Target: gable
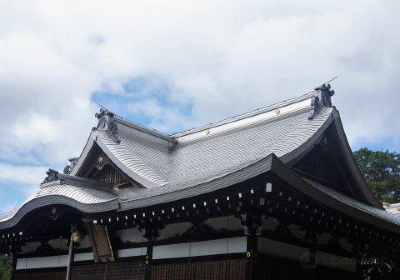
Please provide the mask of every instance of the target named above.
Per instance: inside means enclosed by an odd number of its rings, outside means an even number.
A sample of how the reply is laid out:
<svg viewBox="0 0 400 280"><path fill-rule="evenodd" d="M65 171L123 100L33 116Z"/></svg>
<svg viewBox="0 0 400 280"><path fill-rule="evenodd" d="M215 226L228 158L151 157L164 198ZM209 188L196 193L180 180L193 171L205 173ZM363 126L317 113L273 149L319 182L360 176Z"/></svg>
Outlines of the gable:
<svg viewBox="0 0 400 280"><path fill-rule="evenodd" d="M122 171L118 169L108 157L100 148L98 145L94 145L90 151L83 164L76 176L94 180L98 181L102 183L110 184L111 186L120 188L136 186L141 188L140 184L134 181L125 175Z"/></svg>
<svg viewBox="0 0 400 280"><path fill-rule="evenodd" d="M363 186L361 186L351 171L351 167L345 157L346 156L346 152L340 144L339 134L336 128L336 124L332 123L325 131L321 138L313 147L309 152L292 164L292 168L303 177L320 183L348 196L357 200L371 205L371 203L362 191Z"/></svg>
<svg viewBox="0 0 400 280"><path fill-rule="evenodd" d="M96 160L103 155L106 160L120 173L136 185L148 188L152 188L166 185L167 183L163 176L167 174L166 169L166 163L168 150L165 146L161 149L155 149L154 145L140 139L124 133L118 134L119 142L117 143L104 131L95 131L91 133L85 146L80 156L71 170L70 175L88 178L92 175L88 173L92 167L97 165ZM160 171L166 171L161 174Z"/></svg>
<svg viewBox="0 0 400 280"><path fill-rule="evenodd" d="M292 166L294 170L298 172L302 176L311 180L317 181L336 190L353 198L355 198L352 191L352 187L349 183L348 177L346 178L340 165L340 160L332 151L328 150L324 150L321 144L317 144L302 158Z"/></svg>

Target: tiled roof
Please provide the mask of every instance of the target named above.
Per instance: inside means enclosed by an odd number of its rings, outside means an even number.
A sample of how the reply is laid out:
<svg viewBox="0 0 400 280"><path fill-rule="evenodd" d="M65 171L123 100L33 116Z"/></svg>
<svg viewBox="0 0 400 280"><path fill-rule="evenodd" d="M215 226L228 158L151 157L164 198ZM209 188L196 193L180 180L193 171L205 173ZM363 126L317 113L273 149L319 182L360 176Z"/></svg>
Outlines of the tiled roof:
<svg viewBox="0 0 400 280"><path fill-rule="evenodd" d="M307 106L278 116L273 111L273 117L266 117L228 129L220 129L214 132L209 133L210 125L200 137L196 136L195 140L186 140L182 142L180 138L188 135L187 133L175 138L176 142L173 146L156 143L151 139L123 131L119 132L120 144L113 141L105 131L93 131L81 156L71 175L76 175L80 169L84 160L95 142L123 172L153 193L168 192L183 188L195 186L201 183L215 179L240 169L273 153L279 157L289 161L300 152L306 143L320 134L336 117L334 108L324 108L313 121L307 118L311 107ZM194 133L202 132L198 129ZM253 114L249 117L257 116Z"/></svg>
<svg viewBox="0 0 400 280"><path fill-rule="evenodd" d="M349 206L353 209L359 210L361 212L374 217L378 219L389 223L393 225L400 226L400 218L399 216L385 210L374 207L361 202L354 199L323 185L313 181L302 178L310 184L316 189L324 193L338 202L345 205Z"/></svg>
<svg viewBox="0 0 400 280"><path fill-rule="evenodd" d="M103 188L96 188L88 181L83 183L78 181L73 185L74 180L70 177L67 181L63 180L49 183L42 185L36 193L25 201L21 207L8 212L0 216L0 229L14 226L25 214L34 209L45 206L56 204L60 204L67 205L86 213L94 213L117 209L118 207L118 197L110 187L108 191Z"/></svg>
<svg viewBox="0 0 400 280"><path fill-rule="evenodd" d="M117 143L104 131L92 131L85 147L76 165L69 176L60 183L52 183L43 185L34 197L29 200L17 211L12 211L5 215L0 215L0 228L8 227L17 221L19 216L36 207L60 203L72 206L84 212L96 212L134 208L140 205L144 205L143 200L157 198L158 202L180 197L180 193L200 194L221 186L220 182L231 182L227 178L235 178L231 183L242 177L234 177L250 167L258 164L270 156L275 155L285 163L289 162L309 151L330 124L340 117L334 107L324 107L314 119L308 119L313 94L308 94L299 98L274 105L216 123L169 136L120 119L117 120L119 125L118 136L121 142ZM95 183L75 176L83 166L84 161L94 145L98 145L116 166L126 175L140 184L143 188L129 188L114 190L96 187Z"/></svg>

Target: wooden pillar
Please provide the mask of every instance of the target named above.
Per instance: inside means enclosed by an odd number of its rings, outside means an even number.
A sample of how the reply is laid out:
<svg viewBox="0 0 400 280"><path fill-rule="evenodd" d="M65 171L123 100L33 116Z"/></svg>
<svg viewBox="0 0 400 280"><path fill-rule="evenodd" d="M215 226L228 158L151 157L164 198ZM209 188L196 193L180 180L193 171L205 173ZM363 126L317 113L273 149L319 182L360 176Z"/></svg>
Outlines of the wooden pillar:
<svg viewBox="0 0 400 280"><path fill-rule="evenodd" d="M246 271L246 280L256 280L257 278L257 235L252 234L247 236L247 251L246 256L247 260Z"/></svg>
<svg viewBox="0 0 400 280"><path fill-rule="evenodd" d="M151 268L153 257L153 244L154 240L158 237L158 229L154 227L146 227L145 229L145 233L144 237L148 240L147 243L147 253L145 259L145 275L144 279L146 280L150 280L151 278Z"/></svg>
<svg viewBox="0 0 400 280"><path fill-rule="evenodd" d="M145 267L145 280L150 280L151 278L151 264L153 256L153 242L152 240L148 240L147 251L145 262L146 266Z"/></svg>
<svg viewBox="0 0 400 280"><path fill-rule="evenodd" d="M66 280L70 280L71 278L71 267L74 261L74 246L73 233L72 233L70 238L69 253L68 258L68 262L66 276Z"/></svg>
<svg viewBox="0 0 400 280"><path fill-rule="evenodd" d="M262 216L260 212L255 209L251 209L254 211L249 211L241 214L240 216L245 235L247 236L247 241L246 264L246 280L257 280L257 239L261 232L262 228Z"/></svg>

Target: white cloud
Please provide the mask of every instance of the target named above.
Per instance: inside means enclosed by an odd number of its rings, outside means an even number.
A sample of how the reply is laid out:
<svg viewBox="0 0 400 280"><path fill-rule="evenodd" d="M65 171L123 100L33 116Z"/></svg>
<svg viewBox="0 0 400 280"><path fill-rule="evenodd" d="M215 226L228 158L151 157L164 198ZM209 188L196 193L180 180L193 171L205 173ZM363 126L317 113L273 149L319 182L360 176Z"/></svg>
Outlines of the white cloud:
<svg viewBox="0 0 400 280"><path fill-rule="evenodd" d="M126 104L128 111L133 116L145 116L150 120L149 127L156 128L162 132L168 131L172 131L178 127L190 127L196 125L196 123L190 119L186 118L179 109L171 105L167 107L163 105L156 99L145 99L147 100L139 101L134 103Z"/></svg>
<svg viewBox="0 0 400 280"><path fill-rule="evenodd" d="M333 83L337 94L333 101L341 111L349 138L353 144L389 138L400 147L400 143L395 138L400 132L400 119L395 117L400 101L397 91L399 87L400 21L397 14L400 4L395 1L337 1L333 4L319 1L128 1L0 1L0 134L0 158L21 162L38 163L60 167L68 158L79 154L95 121L93 114L96 107L90 102L93 91L107 89L126 96L122 83L138 77L157 77L165 82L171 90L166 93L167 106L153 95L146 96L142 91L142 99L136 103L119 104L127 110L148 117L156 128L165 130L202 124L308 92L315 86L338 74L341 78ZM183 104L190 104L191 110L188 117L181 110Z"/></svg>
<svg viewBox="0 0 400 280"><path fill-rule="evenodd" d="M16 166L8 164L0 164L0 182L7 182L11 183L10 185L26 196L33 194L43 180L46 175L46 168L40 167L30 166L24 165L26 166Z"/></svg>

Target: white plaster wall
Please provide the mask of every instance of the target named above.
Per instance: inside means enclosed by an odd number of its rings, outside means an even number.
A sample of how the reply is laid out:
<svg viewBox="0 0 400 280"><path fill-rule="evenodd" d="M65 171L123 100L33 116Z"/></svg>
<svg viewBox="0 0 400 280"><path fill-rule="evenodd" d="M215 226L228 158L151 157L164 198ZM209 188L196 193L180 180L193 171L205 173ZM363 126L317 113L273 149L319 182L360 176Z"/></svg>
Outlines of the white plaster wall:
<svg viewBox="0 0 400 280"><path fill-rule="evenodd" d="M147 248L145 247L141 247L143 248L135 248L119 250L118 253L118 257L121 258L131 257L138 256L145 256L147 253Z"/></svg>
<svg viewBox="0 0 400 280"><path fill-rule="evenodd" d="M263 229L266 230L274 230L279 224L279 222L274 218L268 217L268 218L263 220Z"/></svg>
<svg viewBox="0 0 400 280"><path fill-rule="evenodd" d="M17 260L17 264L16 269L19 270L28 269L43 268L47 268L66 267L68 264L68 255L62 255L58 256L41 257L31 258L21 258ZM82 261L93 260L93 253L81 253L75 255L75 261Z"/></svg>
<svg viewBox="0 0 400 280"><path fill-rule="evenodd" d="M67 266L68 261L68 257L67 255L64 255L60 256L43 257L37 258L22 258L17 260L17 264L16 269L19 270L27 269L42 268L47 268L62 267Z"/></svg>
<svg viewBox="0 0 400 280"><path fill-rule="evenodd" d="M205 224L211 227L216 230L226 229L235 231L238 230L243 230L239 219L233 216L224 217L211 218L206 221ZM179 223L171 224L167 225L164 229L160 231L160 235L157 240L161 240L171 238L184 233L192 227L192 224L188 222Z"/></svg>
<svg viewBox="0 0 400 280"><path fill-rule="evenodd" d="M184 223L176 223L167 225L164 229L160 231L160 235L158 239L156 240L160 240L167 239L173 237L177 235L180 235L184 233L192 226L191 223L187 222L182 222Z"/></svg>
<svg viewBox="0 0 400 280"><path fill-rule="evenodd" d="M153 259L161 259L176 258L202 256L222 254L233 253L243 253L247 251L247 237L238 237L236 238L221 239L215 240L198 242L175 244L156 246L153 249Z"/></svg>
<svg viewBox="0 0 400 280"><path fill-rule="evenodd" d="M42 257L28 258L21 258L17 260L17 264L16 269L19 270L41 268L47 268L66 267L68 264L68 255L61 255L59 256ZM147 254L147 248L133 248L129 249L119 250L117 253L118 257L122 258L129 257L145 255ZM78 262L83 261L93 261L93 255L92 251L87 253L83 253L75 254L74 261Z"/></svg>
<svg viewBox="0 0 400 280"><path fill-rule="evenodd" d="M309 256L310 249L279 242L265 238L258 238L258 252L267 255L288 259L300 262ZM317 251L315 256L317 264L322 266L354 272L356 269L356 261L352 259Z"/></svg>
<svg viewBox="0 0 400 280"><path fill-rule="evenodd" d="M146 242L147 240L147 239L143 237L144 232L142 232L137 228L132 228L130 229L120 230L116 232L117 237L118 237L124 242L130 242L137 243Z"/></svg>
<svg viewBox="0 0 400 280"><path fill-rule="evenodd" d="M67 241L66 239L58 238L60 239L55 239L49 240L48 244L53 248L55 249L64 250L69 250L69 246L67 245ZM22 246L21 250L22 250L21 254L24 254L33 252L37 249L38 249L41 243L39 242L29 242L25 244L27 245ZM79 247L79 249L83 249L90 248L91 246L89 239L87 237L82 240L82 241Z"/></svg>
<svg viewBox="0 0 400 280"><path fill-rule="evenodd" d="M223 229L234 230L239 230L239 231L243 229L239 219L233 216L229 216L229 222L227 217L212 218L207 220L205 224L217 230ZM185 222L181 223L168 224L165 228L159 231L159 236L156 240L162 240L171 238L184 233L192 226L190 222ZM148 240L143 237L144 232L139 231L136 227L131 229L120 230L115 233L123 242L127 242L127 241L135 243L145 242Z"/></svg>
<svg viewBox="0 0 400 280"><path fill-rule="evenodd" d="M21 248L21 252L19 253L24 254L33 252L40 246L40 242L28 242L23 246Z"/></svg>
<svg viewBox="0 0 400 280"><path fill-rule="evenodd" d="M91 252L87 252L89 253L85 253L75 254L74 259L74 261L78 262L81 261L89 261L94 259L93 257L93 253Z"/></svg>
<svg viewBox="0 0 400 280"><path fill-rule="evenodd" d="M296 246L272 240L265 238L258 238L257 246L258 252L264 254L284 258L299 261L304 254L309 252L309 249Z"/></svg>
<svg viewBox="0 0 400 280"><path fill-rule="evenodd" d="M319 244L328 244L332 239L331 235L328 233L323 233L319 235L318 236L318 240Z"/></svg>
<svg viewBox="0 0 400 280"><path fill-rule="evenodd" d="M79 246L79 250L80 249L92 248L91 247L90 241L88 236L85 236L85 237L82 241Z"/></svg>
<svg viewBox="0 0 400 280"><path fill-rule="evenodd" d="M296 224L292 224L288 227L292 235L297 238L303 240L305 239L306 233L304 230L301 230L301 226Z"/></svg>
<svg viewBox="0 0 400 280"><path fill-rule="evenodd" d="M242 231L243 229L240 219L237 218L233 216L221 217L211 218L206 221L205 224L213 228L214 229L220 231L218 230L225 229L235 231Z"/></svg>
<svg viewBox="0 0 400 280"><path fill-rule="evenodd" d="M322 266L349 271L351 272L355 272L357 268L357 266L356 259L345 258L339 256L317 251L316 254L316 260L317 264Z"/></svg>
<svg viewBox="0 0 400 280"><path fill-rule="evenodd" d="M65 239L60 238L58 239L54 239L49 241L48 244L55 249L65 250L69 250L69 246L67 244L67 240Z"/></svg>

